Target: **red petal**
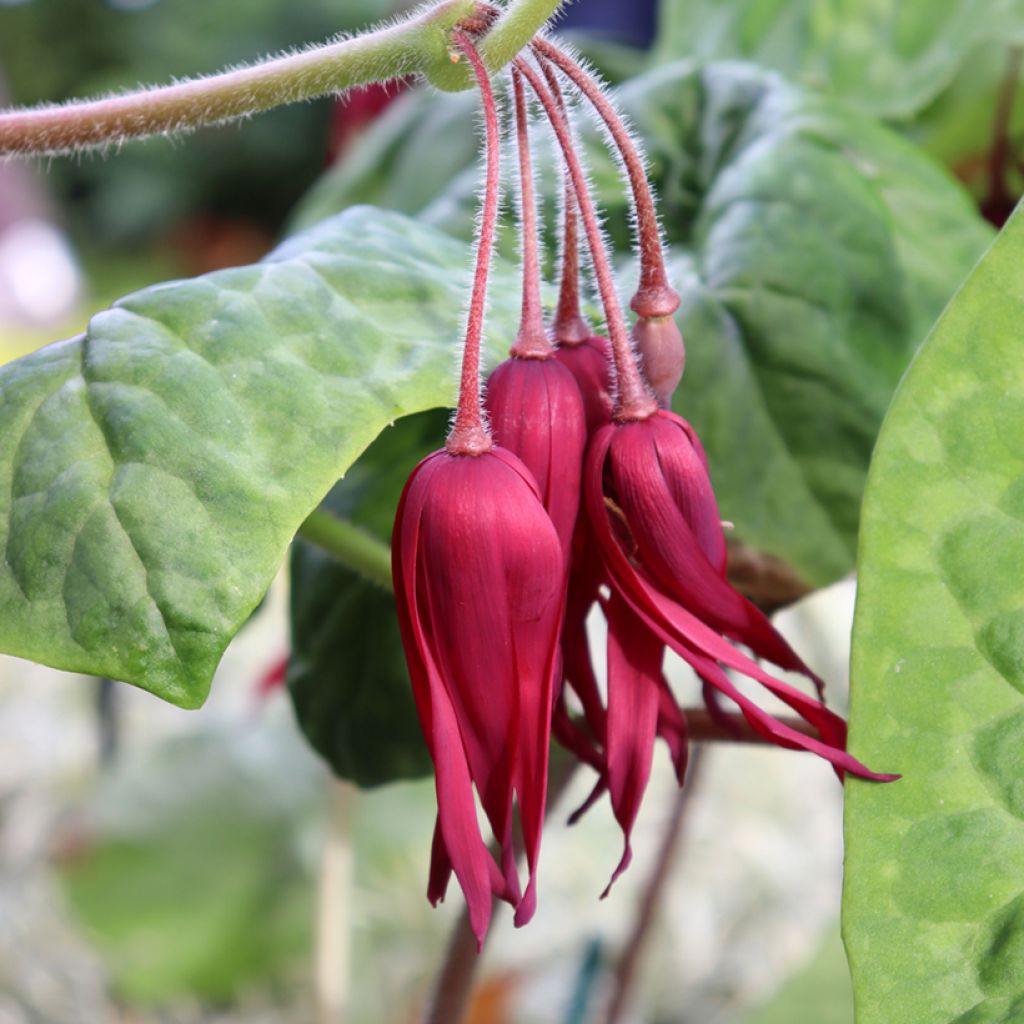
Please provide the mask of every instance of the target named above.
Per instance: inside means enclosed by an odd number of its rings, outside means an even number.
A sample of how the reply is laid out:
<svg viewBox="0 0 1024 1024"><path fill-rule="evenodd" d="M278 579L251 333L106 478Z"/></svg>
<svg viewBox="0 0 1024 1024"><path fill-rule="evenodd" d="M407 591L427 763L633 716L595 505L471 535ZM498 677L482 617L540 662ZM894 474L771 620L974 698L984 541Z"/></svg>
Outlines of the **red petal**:
<svg viewBox="0 0 1024 1024"><path fill-rule="evenodd" d="M624 834L624 853L603 895L607 895L612 885L631 860L630 836L649 777L657 726L663 645L632 612L624 600L614 592L605 607L608 623L608 663L607 778L613 810Z"/></svg>
<svg viewBox="0 0 1024 1024"><path fill-rule="evenodd" d="M496 441L519 458L534 477L544 506L554 523L568 560L578 510L583 456L587 436L583 398L571 372L554 359L533 359L511 358L498 365L489 377L486 394L486 407Z"/></svg>

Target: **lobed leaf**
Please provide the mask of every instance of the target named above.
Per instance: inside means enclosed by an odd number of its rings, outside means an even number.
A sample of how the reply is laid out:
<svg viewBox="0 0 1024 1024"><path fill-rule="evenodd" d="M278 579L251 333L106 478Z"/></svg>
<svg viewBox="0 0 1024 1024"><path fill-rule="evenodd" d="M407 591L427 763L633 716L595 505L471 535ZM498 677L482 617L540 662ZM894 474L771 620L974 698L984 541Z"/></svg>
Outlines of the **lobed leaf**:
<svg viewBox="0 0 1024 1024"><path fill-rule="evenodd" d="M1019 209L937 324L894 399L878 442L865 497L858 572L860 580L852 654L851 748L855 755L879 769L903 772L904 779L886 787L847 781L844 933L853 973L858 1024L1012 1024L1024 1014L1024 760L1024 484L1024 368L1020 356L1020 327L1024 320L1024 216Z"/></svg>

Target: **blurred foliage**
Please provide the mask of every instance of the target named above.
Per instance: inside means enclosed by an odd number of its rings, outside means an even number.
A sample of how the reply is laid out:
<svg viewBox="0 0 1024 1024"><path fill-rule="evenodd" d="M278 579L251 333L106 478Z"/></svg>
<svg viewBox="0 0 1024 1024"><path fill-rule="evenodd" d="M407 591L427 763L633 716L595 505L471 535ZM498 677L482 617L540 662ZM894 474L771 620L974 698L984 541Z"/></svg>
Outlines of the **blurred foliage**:
<svg viewBox="0 0 1024 1024"><path fill-rule="evenodd" d="M772 0L663 0L656 54L666 61L689 55L702 61L725 58L742 59L780 72L793 81L834 94L863 111L880 117L908 119L935 100L977 49L995 41L1003 45L1024 41L1024 4L1017 0Z"/></svg>
<svg viewBox="0 0 1024 1024"><path fill-rule="evenodd" d="M804 967L783 982L778 991L761 1006L743 1017L740 1024L853 1024L854 1018L852 988L844 950L838 928L834 926L827 933L821 946Z"/></svg>
<svg viewBox="0 0 1024 1024"><path fill-rule="evenodd" d="M88 801L71 856L65 856L62 877L72 907L93 938L120 995L131 1004L156 1004L187 995L219 1002L232 999L249 986L281 983L309 951L313 895L308 850L323 778L316 764L284 716L276 715L246 725L206 721L189 735L163 741L148 752L119 761Z"/></svg>
<svg viewBox="0 0 1024 1024"><path fill-rule="evenodd" d="M308 0L299 4L283 4L276 0L246 0L243 10L229 0L209 0L201 5L165 0L143 4L72 0L29 0L14 6L0 4L0 72L15 103L56 102L204 73L369 24L394 10L396 0ZM143 240L189 214L214 210L219 217L245 217L274 229L295 200L322 169L325 161L330 100L272 111L244 124L207 129L174 144L162 139L130 145L111 159L62 160L51 163L49 179L60 198L73 201L76 232L98 245L118 247Z"/></svg>

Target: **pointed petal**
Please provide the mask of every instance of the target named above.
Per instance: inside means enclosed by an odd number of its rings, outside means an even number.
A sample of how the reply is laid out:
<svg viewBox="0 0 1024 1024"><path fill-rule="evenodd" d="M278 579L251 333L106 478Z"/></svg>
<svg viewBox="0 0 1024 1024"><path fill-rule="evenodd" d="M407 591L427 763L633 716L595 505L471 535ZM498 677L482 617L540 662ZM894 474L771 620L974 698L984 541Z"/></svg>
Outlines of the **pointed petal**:
<svg viewBox="0 0 1024 1024"><path fill-rule="evenodd" d="M607 742L608 784L613 810L624 834L624 854L605 892L605 896L631 859L630 836L649 777L657 726L663 645L632 612L624 600L613 593L605 608L608 621L608 728Z"/></svg>

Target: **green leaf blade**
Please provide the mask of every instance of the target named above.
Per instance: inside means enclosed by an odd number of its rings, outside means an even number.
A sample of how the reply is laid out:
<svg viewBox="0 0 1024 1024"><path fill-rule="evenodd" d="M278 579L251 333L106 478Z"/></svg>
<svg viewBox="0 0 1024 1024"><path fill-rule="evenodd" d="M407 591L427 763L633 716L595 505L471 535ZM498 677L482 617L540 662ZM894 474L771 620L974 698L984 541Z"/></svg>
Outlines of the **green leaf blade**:
<svg viewBox="0 0 1024 1024"><path fill-rule="evenodd" d="M900 388L887 417L874 458L864 505L852 671L851 748L873 766L904 773L901 782L882 787L849 781L846 816L847 866L844 896L844 932L853 972L859 1024L978 1024L1021 1020L1024 908L1024 803L1021 790L1024 701L1021 668L1024 663L1024 518L1019 499L1023 475L1024 373L1019 353L1020 325L1024 320L1024 220L1018 212L948 308Z"/></svg>
<svg viewBox="0 0 1024 1024"><path fill-rule="evenodd" d="M147 289L94 318L86 335L0 368L0 525L0 650L66 669L126 679L184 707L201 705L223 650L264 594L296 529L334 482L383 428L400 415L452 402L454 358L469 264L466 246L399 216L361 207L285 244L262 264ZM515 325L514 279L498 269L491 335L502 351Z"/></svg>

